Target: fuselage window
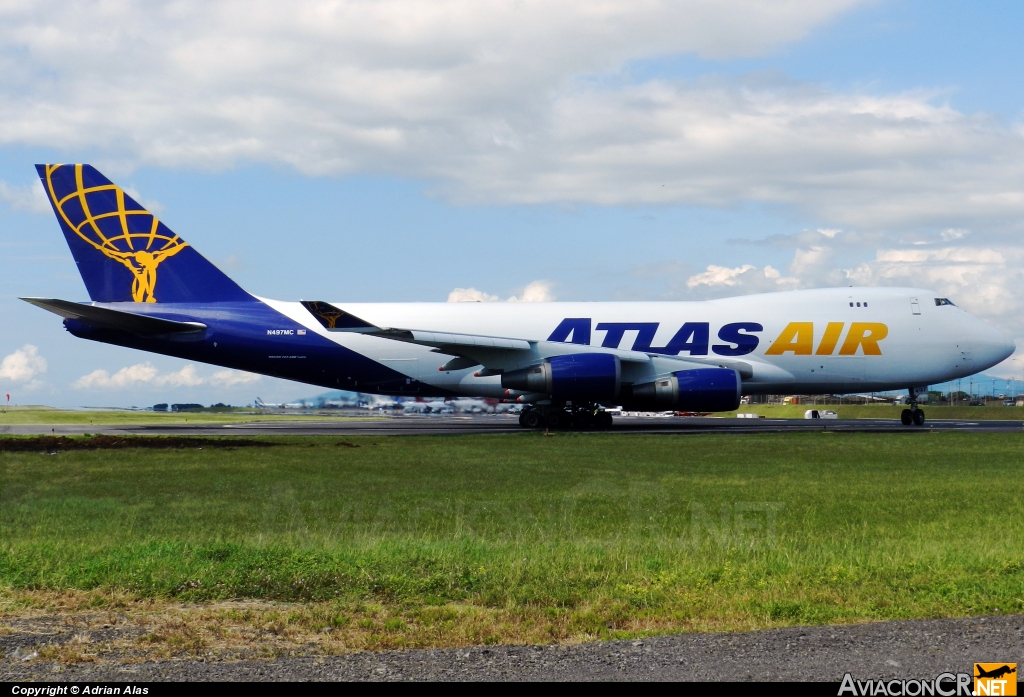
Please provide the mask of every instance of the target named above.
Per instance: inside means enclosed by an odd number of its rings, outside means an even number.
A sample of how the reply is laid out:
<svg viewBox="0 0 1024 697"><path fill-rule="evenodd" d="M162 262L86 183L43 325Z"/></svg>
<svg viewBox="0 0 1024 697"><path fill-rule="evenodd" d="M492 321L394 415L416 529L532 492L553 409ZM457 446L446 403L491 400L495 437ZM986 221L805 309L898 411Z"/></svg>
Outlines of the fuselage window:
<svg viewBox="0 0 1024 697"><path fill-rule="evenodd" d="M864 302L863 306L866 308L868 306L867 302Z"/></svg>
<svg viewBox="0 0 1024 697"><path fill-rule="evenodd" d="M860 307L862 303L858 302L856 304L857 307Z"/></svg>
<svg viewBox="0 0 1024 697"><path fill-rule="evenodd" d="M853 307L854 306L853 302L851 302L849 303L850 307Z"/></svg>

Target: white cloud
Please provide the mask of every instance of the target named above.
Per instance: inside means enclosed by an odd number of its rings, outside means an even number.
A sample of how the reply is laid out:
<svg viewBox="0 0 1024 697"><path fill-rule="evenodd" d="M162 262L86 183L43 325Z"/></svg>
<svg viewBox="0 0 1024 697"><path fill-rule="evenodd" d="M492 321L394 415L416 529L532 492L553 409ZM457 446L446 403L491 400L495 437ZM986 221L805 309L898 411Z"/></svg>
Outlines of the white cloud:
<svg viewBox="0 0 1024 697"><path fill-rule="evenodd" d="M706 271L690 277L687 282L687 287L692 288L701 285L716 286L720 285L731 286L736 285L740 276L745 273L755 268L753 265L748 264L735 268L731 268L713 265L709 265Z"/></svg>
<svg viewBox="0 0 1024 697"><path fill-rule="evenodd" d="M238 385L244 385L251 384L260 380L262 376L256 374L243 371L233 370L224 370L213 373L207 381L211 384L221 387L232 387Z"/></svg>
<svg viewBox="0 0 1024 697"><path fill-rule="evenodd" d="M552 302L556 300L553 290L554 283L549 281L539 280L527 285L519 296L512 295L507 302Z"/></svg>
<svg viewBox="0 0 1024 697"><path fill-rule="evenodd" d="M500 301L500 297L483 292L471 287L472 288L457 288L450 292L447 299L448 303L467 302L491 302Z"/></svg>
<svg viewBox="0 0 1024 697"><path fill-rule="evenodd" d="M47 361L40 355L36 346L27 343L21 348L4 357L0 365L0 380L9 380L15 382L27 382L32 381L38 376L46 372L47 368Z"/></svg>
<svg viewBox="0 0 1024 697"><path fill-rule="evenodd" d="M187 365L178 371L156 376L152 382L155 386L191 387L203 384L204 379L198 375L194 366Z"/></svg>
<svg viewBox="0 0 1024 697"><path fill-rule="evenodd" d="M614 90L591 88L574 90L559 97L545 128L534 134L531 157L490 158L473 177L490 195L522 202L570 200L610 204L681 202L717 206L744 200L791 204L806 208L832 222L864 228L969 220L1009 221L1024 211L1024 197L1002 196L994 204L988 194L1024 192L1024 139L1020 129L1004 127L997 119L967 115L930 102L931 95L913 93L883 96L838 94L799 84L752 85L703 82L689 83L653 82Z"/></svg>
<svg viewBox="0 0 1024 697"><path fill-rule="evenodd" d="M143 164L220 168L244 162L284 163L309 174L385 173L431 181L433 189L456 200L484 202L676 203L719 206L751 201L797 206L829 223L817 233L827 238L843 225L866 231L925 225L955 230L984 225L1018 237L1024 208L1024 125L955 110L941 102L942 93L915 91L894 94L846 93L772 76L630 82L629 61L692 53L712 58L763 55L803 36L857 4L857 0L616 1L543 3L535 0L481 3L464 0L358 2L350 0L180 2L157 6L135 1L78 4L46 1L0 5L0 144L91 150L119 171ZM39 191L2 185L0 199L33 210L46 210Z"/></svg>
<svg viewBox="0 0 1024 697"><path fill-rule="evenodd" d="M730 294L735 294L735 291L750 293L792 289L798 285L797 279L782 276L781 272L769 265L759 269L749 263L738 267L732 268L714 265L709 265L704 272L689 277L686 283L687 289L730 289Z"/></svg>
<svg viewBox="0 0 1024 697"><path fill-rule="evenodd" d="M805 249L801 248L796 249L789 270L791 276L807 281L815 277L822 269L830 264L834 256L833 250L830 246L820 245Z"/></svg>
<svg viewBox="0 0 1024 697"><path fill-rule="evenodd" d="M0 201L10 206L14 209L36 213L47 213L52 210L40 182L37 181L30 185L21 187L12 185L0 180Z"/></svg>
<svg viewBox="0 0 1024 697"><path fill-rule="evenodd" d="M879 249L873 260L858 265L847 272L852 283L866 285L902 285L932 289L952 299L967 311L992 321L1009 333L1017 335L1024 334L1024 300L1018 291L1024 282L1024 251L1018 248L958 247L945 247L936 249Z"/></svg>
<svg viewBox="0 0 1024 697"><path fill-rule="evenodd" d="M98 369L76 380L71 386L77 389L120 389L133 386L138 383L151 383L158 375L157 369L149 362L122 368L111 376L106 370Z"/></svg>
<svg viewBox="0 0 1024 697"><path fill-rule="evenodd" d="M554 283L550 281L536 280L525 286L520 294L509 297L506 302L553 302L556 298L553 292ZM461 302L498 302L502 300L499 296L489 294L474 288L457 288L450 292L447 299L448 303Z"/></svg>
<svg viewBox="0 0 1024 697"><path fill-rule="evenodd" d="M193 387L205 384L209 384L219 387L229 387L241 384L248 384L260 379L260 376L240 371L228 370L218 371L208 378L200 376L194 365L189 364L177 371L161 374L151 363L147 362L123 368L111 375L107 370L97 369L75 381L71 386L77 389L123 389L146 385L156 387Z"/></svg>
<svg viewBox="0 0 1024 697"><path fill-rule="evenodd" d="M1018 290L1024 286L1024 248L1008 245L994 246L944 245L934 242L923 243L909 242L903 246L878 248L867 260L856 259L868 250L849 246L843 232L827 242L794 249L787 276L770 266L759 268L749 263L734 267L710 265L703 272L690 276L683 290L669 280L670 295L674 297L703 298L803 288L847 286L903 286L929 289L952 300L967 311L986 319L1013 336L1024 336L1024 298ZM784 239L799 240L799 234Z"/></svg>
<svg viewBox="0 0 1024 697"><path fill-rule="evenodd" d="M854 231L842 229L806 229L792 234L776 234L759 240L737 239L729 240L734 244L750 246L764 246L789 249L800 248L806 249L825 246L833 248L876 248L887 241L887 235L880 231Z"/></svg>
<svg viewBox="0 0 1024 697"><path fill-rule="evenodd" d="M58 148L88 147L121 170L143 163L220 169L241 162L285 163L309 174L375 172L425 179L452 198L490 202L682 203L725 206L744 200L791 204L814 211L832 224L876 228L925 223L966 228L964 221L993 221L1013 227L1024 210L1024 127L980 114L964 114L941 103L941 94L915 91L895 94L842 93L777 77L630 82L629 61L692 53L714 58L763 55L805 35L856 4L855 0L766 2L758 0L541 3L533 0L481 3L466 0L354 2L183 2L154 6L140 2L73 4L52 1L7 4L0 11L0 143Z"/></svg>

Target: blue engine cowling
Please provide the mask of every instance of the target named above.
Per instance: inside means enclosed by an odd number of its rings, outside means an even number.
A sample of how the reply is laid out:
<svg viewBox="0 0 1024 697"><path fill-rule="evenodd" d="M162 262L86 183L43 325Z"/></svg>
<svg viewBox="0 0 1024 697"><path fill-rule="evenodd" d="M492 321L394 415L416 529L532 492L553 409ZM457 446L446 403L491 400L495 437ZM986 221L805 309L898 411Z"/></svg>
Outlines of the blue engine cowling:
<svg viewBox="0 0 1024 697"><path fill-rule="evenodd" d="M501 383L504 388L549 395L557 399L580 401L595 401L614 400L619 396L621 381L621 364L616 356L600 353L584 353L551 357L543 363L528 368L502 373Z"/></svg>
<svg viewBox="0 0 1024 697"><path fill-rule="evenodd" d="M701 368L685 371L679 371L650 383L632 386L632 404L642 409L662 410L705 411L709 412L734 410L739 406L742 388L742 382L736 370L723 368Z"/></svg>

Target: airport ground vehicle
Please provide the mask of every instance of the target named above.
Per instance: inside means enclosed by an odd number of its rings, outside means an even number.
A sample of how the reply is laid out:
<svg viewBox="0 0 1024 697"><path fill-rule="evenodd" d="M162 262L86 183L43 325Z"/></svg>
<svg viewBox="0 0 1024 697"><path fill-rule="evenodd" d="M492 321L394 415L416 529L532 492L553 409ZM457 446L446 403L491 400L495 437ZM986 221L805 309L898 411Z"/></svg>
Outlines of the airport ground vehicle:
<svg viewBox="0 0 1024 697"><path fill-rule="evenodd" d="M348 303L337 300L288 302L257 297L241 288L130 196L89 165L37 165L37 169L90 296L91 304L44 298L24 299L63 317L69 333L84 338L332 388L387 395L492 397L525 405L520 420L526 427L608 427L613 416L604 408L616 404L632 411L727 411L737 408L742 395L764 393L826 394L908 389L911 400L903 423L924 423L915 395L927 385L973 374L1005 359L1016 349L1009 337L929 290L906 288L831 288L747 296L701 302L573 303Z"/></svg>
<svg viewBox="0 0 1024 697"><path fill-rule="evenodd" d="M805 410L804 419L838 419L838 414L834 410L824 409L820 410L816 409Z"/></svg>

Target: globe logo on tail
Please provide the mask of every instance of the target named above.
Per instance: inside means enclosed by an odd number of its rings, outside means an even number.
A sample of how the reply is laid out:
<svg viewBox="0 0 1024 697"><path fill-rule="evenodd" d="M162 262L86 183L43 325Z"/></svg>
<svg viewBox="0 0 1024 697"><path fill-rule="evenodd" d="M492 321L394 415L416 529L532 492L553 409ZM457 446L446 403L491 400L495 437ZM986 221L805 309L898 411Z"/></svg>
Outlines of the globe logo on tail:
<svg viewBox="0 0 1024 697"><path fill-rule="evenodd" d="M133 279L131 292L134 302L158 302L155 294L158 267L164 261L189 246L151 214L128 197L121 188L111 183L86 187L83 181L83 165L47 165L46 172L47 192L56 211L66 225L79 237L107 257L120 263L132 272ZM53 178L58 169L74 166L74 190L60 196L56 193Z"/></svg>

